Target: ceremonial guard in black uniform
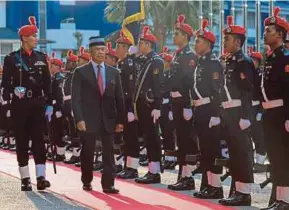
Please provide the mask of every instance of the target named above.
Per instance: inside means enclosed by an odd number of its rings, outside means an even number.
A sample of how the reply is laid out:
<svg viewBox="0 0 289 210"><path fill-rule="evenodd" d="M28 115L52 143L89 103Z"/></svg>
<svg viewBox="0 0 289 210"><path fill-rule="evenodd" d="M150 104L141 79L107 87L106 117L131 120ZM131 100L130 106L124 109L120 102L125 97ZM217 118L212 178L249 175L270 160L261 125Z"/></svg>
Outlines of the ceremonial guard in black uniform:
<svg viewBox="0 0 289 210"><path fill-rule="evenodd" d="M257 169L257 165L263 165L265 161L266 157L266 152L264 142L264 136L263 132L262 121L263 109L260 101L261 101L260 89L262 74L262 69L260 66L263 59L262 53L258 52L253 52L253 50L251 46L249 49L248 55L251 57L254 64L255 69L254 76L254 91L252 99L253 112L252 121L252 125L251 134L253 141L255 145L255 161L256 165L255 170L259 170Z"/></svg>
<svg viewBox="0 0 289 210"><path fill-rule="evenodd" d="M116 55L116 50L112 48L112 46L111 42L107 42L106 45L107 47L105 59L105 63L108 65L115 67L117 66L118 57Z"/></svg>
<svg viewBox="0 0 289 210"><path fill-rule="evenodd" d="M146 57L144 64L141 69L136 83L136 87L133 99L134 107L134 114L139 121L141 128L142 126L144 139L146 145L149 164L149 170L147 174L135 180L138 183L146 184L155 183L160 183L161 179L160 175L161 169L161 142L159 136L158 122L160 115L160 108L162 101L162 90L161 92L162 85L164 64L162 58L155 52L152 50L157 42L157 38L149 32L149 27L145 25L138 44L139 52Z"/></svg>
<svg viewBox="0 0 289 210"><path fill-rule="evenodd" d="M232 206L251 206L251 188L254 181L253 176L253 157L252 143L249 137L248 130L251 124L252 106L253 81L254 67L252 60L243 53L242 49L241 49L245 40L246 29L241 26L233 25L233 16L228 16L227 21L228 27L224 29L224 49L232 56L228 58L224 75L224 85L222 89L222 98L223 117L226 134L226 138L229 151L229 165L233 181L232 182L233 186L235 184L234 191L229 198L220 200L219 203L223 205Z"/></svg>
<svg viewBox="0 0 289 210"><path fill-rule="evenodd" d="M3 97L6 102L12 100L11 105L11 115L13 123L13 129L15 133L17 149L16 147L17 158L21 180L21 191L31 191L32 187L30 181L30 177L28 165L29 158L28 149L29 139L32 138L32 150L36 167L37 187L38 190L43 190L48 187L50 187L50 183L45 178L45 172L46 152L43 137L44 137L45 115L50 119L52 114L53 109L50 96L51 95L50 88L50 76L46 59L46 55L40 52L33 50L37 44L37 37L38 29L36 25L36 21L34 17L29 18L30 25L26 25L20 28L18 32L21 39L22 45L21 49L13 52L6 56L4 61L2 87L4 88L3 93Z"/></svg>
<svg viewBox="0 0 289 210"><path fill-rule="evenodd" d="M163 93L163 99L161 107L161 113L160 122L161 134L163 139L162 144L163 142L163 148L165 155L163 163L163 169L174 169L177 163L176 158L175 156L167 155L166 153L170 151L175 151L176 146L175 143L174 126L173 121L173 117L171 101L170 95L171 89L171 78L172 74L171 69L171 63L173 59L173 56L168 53L168 48L164 46L163 52L159 55L163 58L164 62L164 79L163 86L164 84Z"/></svg>
<svg viewBox="0 0 289 210"><path fill-rule="evenodd" d="M185 23L185 16L180 15L175 26L174 39L174 43L178 48L173 59L171 69L172 73L171 82L171 95L174 124L176 127L176 131L178 151L179 175L177 183L172 185L169 185L168 188L174 190L191 190L195 189L195 184L194 179L192 176L192 171L194 170L195 166L187 164L186 159L186 155L191 154L197 154L197 146L192 137L192 110L190 92L192 86L193 76L193 72L196 66L197 61L197 57L190 47L189 42L193 35L193 31L192 27Z"/></svg>
<svg viewBox="0 0 289 210"><path fill-rule="evenodd" d="M65 147L66 143L63 139L64 132L63 119L63 92L62 90L63 86L63 82L65 78L63 74L61 73L61 69L63 65L63 62L59 59L55 58L55 52L52 52L52 55L50 61L50 65L51 81L52 95L53 113L52 118L50 123L51 129L51 135L52 141L56 146L56 156L55 160L58 161L63 161L65 158ZM52 161L54 154L48 154L48 159ZM52 152L54 151L50 151L48 152Z"/></svg>
<svg viewBox="0 0 289 210"><path fill-rule="evenodd" d="M194 74L194 78L192 94L192 102L194 109L194 125L196 133L199 139L200 151L200 166L207 175L207 187L196 193L193 196L204 199L219 199L223 198L223 191L221 185L221 181L222 167L214 165L216 158L220 157L221 148L220 143L220 125L221 121L220 117L221 113L220 106L220 96L222 72L222 67L218 59L212 52L216 39L215 35L211 32L207 30L208 22L207 20L203 20L201 29L197 31L196 35L195 48L196 53L200 56Z"/></svg>
<svg viewBox="0 0 289 210"><path fill-rule="evenodd" d="M82 46L81 45L79 49L78 60L77 65L78 67L82 65L86 64L90 61L91 57L90 53L89 52L85 52L85 48Z"/></svg>
<svg viewBox="0 0 289 210"><path fill-rule="evenodd" d="M68 126L67 131L68 129L68 136L71 141L72 152L73 154L70 159L64 160L65 163L72 164L79 162L80 152L80 145L79 138L76 131L75 123L74 118L72 113L71 102L71 83L74 72L74 70L77 66L78 56L73 54L72 50L67 51L67 59L65 69L66 70L65 74L65 78L63 86L63 94L64 108L64 112L63 114L65 119ZM60 151L59 155L65 154L65 152L66 148L64 147L58 150Z"/></svg>
<svg viewBox="0 0 289 210"><path fill-rule="evenodd" d="M127 179L131 179L138 178L138 171L137 171L139 164L139 143L137 138L138 136L138 122L135 117L135 114L133 108L133 95L135 88L136 74L137 68L134 59L128 54L130 46L132 46L132 43L121 31L120 36L116 41L117 45L116 50L116 54L119 59L118 64L118 68L120 72L123 88L125 101L126 115L126 121L123 134L124 142L123 150L126 161L126 167L117 176L118 178Z"/></svg>
<svg viewBox="0 0 289 210"><path fill-rule="evenodd" d="M264 109L263 121L264 135L266 149L271 166L271 175L273 186L276 185L276 195L276 201L267 209L282 210L289 209L289 169L288 165L289 155L289 104L289 52L283 45L286 35L289 31L289 23L284 19L279 16L280 8L278 7L274 9L274 15L265 19L264 25L265 25L264 39L265 43L270 46L272 52L266 59L261 85L262 101L262 105Z"/></svg>

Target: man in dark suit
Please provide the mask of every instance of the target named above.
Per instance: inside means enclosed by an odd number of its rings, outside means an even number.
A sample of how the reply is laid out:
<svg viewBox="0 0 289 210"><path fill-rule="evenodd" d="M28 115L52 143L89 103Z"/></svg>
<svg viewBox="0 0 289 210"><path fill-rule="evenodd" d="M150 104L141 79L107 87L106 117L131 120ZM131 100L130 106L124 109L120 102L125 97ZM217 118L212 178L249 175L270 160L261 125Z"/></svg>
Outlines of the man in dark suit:
<svg viewBox="0 0 289 210"><path fill-rule="evenodd" d="M83 189L90 192L92 189L91 182L93 178L93 163L95 144L96 139L98 138L102 140L103 158L103 172L101 182L104 193L117 193L120 191L114 188L115 168L113 150L113 144L114 132L122 132L124 120L124 101L120 76L118 70L105 64L104 63L106 48L104 39L99 37L91 37L89 41L89 46L92 59L90 62L76 69L72 81L72 103L73 113L77 124L77 128L82 136L81 167L82 174L81 179L83 183Z"/></svg>

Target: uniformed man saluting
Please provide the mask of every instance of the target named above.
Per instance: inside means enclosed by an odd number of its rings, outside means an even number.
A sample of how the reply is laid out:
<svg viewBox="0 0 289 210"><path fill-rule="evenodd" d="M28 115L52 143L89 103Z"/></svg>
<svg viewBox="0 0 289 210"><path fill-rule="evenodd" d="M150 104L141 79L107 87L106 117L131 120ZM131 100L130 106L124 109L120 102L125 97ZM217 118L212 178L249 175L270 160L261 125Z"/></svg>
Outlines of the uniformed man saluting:
<svg viewBox="0 0 289 210"><path fill-rule="evenodd" d="M46 152L43 138L44 134L44 119L45 113L50 121L53 109L51 105L50 94L50 76L46 59L46 55L40 52L33 50L37 44L37 37L38 29L36 25L36 21L34 17L29 18L30 25L26 25L20 28L18 32L23 46L17 51L11 53L5 57L4 62L3 76L2 85L4 89L4 94L3 96L5 101L10 101L10 94L12 95L11 110L11 115L13 123L13 128L15 133L17 149L16 151L21 179L21 191L30 191L32 190L28 165L29 158L28 151L29 138L32 138L32 150L36 166L37 188L39 190L43 190L48 187L50 187L50 183L45 178L45 172Z"/></svg>
<svg viewBox="0 0 289 210"><path fill-rule="evenodd" d="M279 16L280 8L274 8L274 15L265 19L264 25L265 25L264 39L265 43L270 46L272 53L267 57L262 78L261 86L262 98L262 105L265 110L263 118L264 138L268 157L271 164L271 175L273 183L273 186L276 185L276 200L268 209L273 210L282 209L289 209L289 166L288 168L289 152L289 101L289 51L283 45L286 35L289 31L289 23L284 19Z"/></svg>

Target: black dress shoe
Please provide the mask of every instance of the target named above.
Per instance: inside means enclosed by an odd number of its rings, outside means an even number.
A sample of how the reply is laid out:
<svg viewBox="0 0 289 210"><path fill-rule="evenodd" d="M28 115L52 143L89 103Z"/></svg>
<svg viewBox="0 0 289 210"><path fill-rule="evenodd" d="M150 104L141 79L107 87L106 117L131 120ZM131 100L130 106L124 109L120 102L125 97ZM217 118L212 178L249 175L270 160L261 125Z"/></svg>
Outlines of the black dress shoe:
<svg viewBox="0 0 289 210"><path fill-rule="evenodd" d="M15 150L16 152L16 145L10 145L9 148L9 150L14 152Z"/></svg>
<svg viewBox="0 0 289 210"><path fill-rule="evenodd" d="M172 170L174 170L176 165L177 165L177 162L175 161L169 161L165 160L163 164L163 169Z"/></svg>
<svg viewBox="0 0 289 210"><path fill-rule="evenodd" d="M156 184L161 182L161 178L159 173L155 174L153 174L149 172L147 174L142 177L138 178L135 179L135 182L142 184Z"/></svg>
<svg viewBox="0 0 289 210"><path fill-rule="evenodd" d="M111 188L104 188L103 191L104 193L111 194L118 194L119 192L119 190L114 187L109 187Z"/></svg>
<svg viewBox="0 0 289 210"><path fill-rule="evenodd" d="M134 179L138 178L138 171L135 169L131 168L127 168L125 169L119 173L118 173L116 177L122 179Z"/></svg>
<svg viewBox="0 0 289 210"><path fill-rule="evenodd" d="M93 170L96 171L100 171L103 167L103 163L100 161L99 161L93 164Z"/></svg>
<svg viewBox="0 0 289 210"><path fill-rule="evenodd" d="M45 189L50 187L51 185L49 181L47 180L42 176L40 177L38 177L37 180L37 190L45 190Z"/></svg>
<svg viewBox="0 0 289 210"><path fill-rule="evenodd" d="M249 194L244 194L237 191L235 191L232 195L232 196L226 199L223 199L219 200L219 204L226 206L251 206L251 195Z"/></svg>
<svg viewBox="0 0 289 210"><path fill-rule="evenodd" d="M115 166L116 170L116 174L121 173L119 172L123 171L123 166L121 165L117 165Z"/></svg>
<svg viewBox="0 0 289 210"><path fill-rule="evenodd" d="M202 190L202 191L194 193L193 196L197 198L204 199L222 199L223 197L223 188L221 187L215 187L208 185Z"/></svg>
<svg viewBox="0 0 289 210"><path fill-rule="evenodd" d="M72 158L64 160L64 163L69 164L74 164L78 162L80 162L80 157L72 156L70 157Z"/></svg>
<svg viewBox="0 0 289 210"><path fill-rule="evenodd" d="M83 185L83 190L86 191L92 191L92 187L91 183L86 183L84 184Z"/></svg>
<svg viewBox="0 0 289 210"><path fill-rule="evenodd" d="M25 178L21 180L21 191L32 191L31 181L30 178Z"/></svg>
<svg viewBox="0 0 289 210"><path fill-rule="evenodd" d="M261 210L289 210L289 203L286 203L282 201L277 201L270 206L266 208L262 208Z"/></svg>
<svg viewBox="0 0 289 210"><path fill-rule="evenodd" d="M176 191L193 190L195 190L195 182L193 177L182 177L177 183L172 185L168 185L168 189L170 189Z"/></svg>
<svg viewBox="0 0 289 210"><path fill-rule="evenodd" d="M80 161L74 164L76 167L81 167L81 162Z"/></svg>

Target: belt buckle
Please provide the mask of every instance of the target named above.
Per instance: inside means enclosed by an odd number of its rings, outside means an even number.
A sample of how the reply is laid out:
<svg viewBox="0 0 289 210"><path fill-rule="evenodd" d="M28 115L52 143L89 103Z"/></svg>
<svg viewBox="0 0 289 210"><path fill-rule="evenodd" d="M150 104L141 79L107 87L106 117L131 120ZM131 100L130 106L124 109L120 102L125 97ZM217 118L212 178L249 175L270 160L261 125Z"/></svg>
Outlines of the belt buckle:
<svg viewBox="0 0 289 210"><path fill-rule="evenodd" d="M27 96L27 98L32 98L32 90L28 90L26 94Z"/></svg>

